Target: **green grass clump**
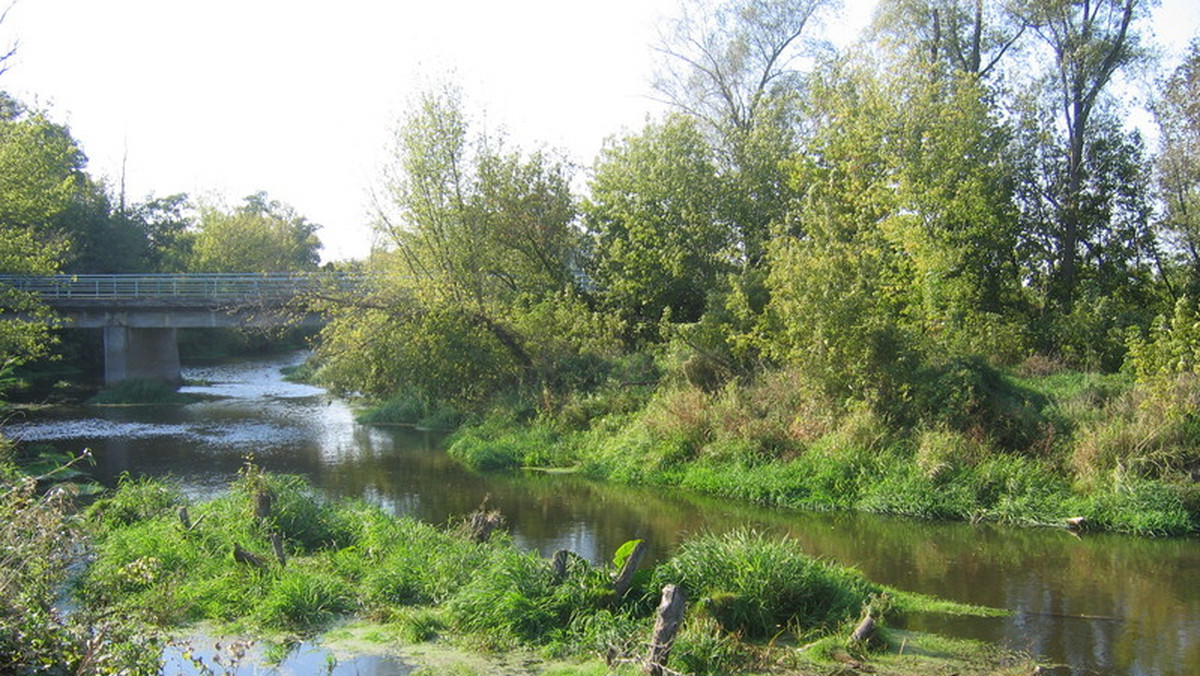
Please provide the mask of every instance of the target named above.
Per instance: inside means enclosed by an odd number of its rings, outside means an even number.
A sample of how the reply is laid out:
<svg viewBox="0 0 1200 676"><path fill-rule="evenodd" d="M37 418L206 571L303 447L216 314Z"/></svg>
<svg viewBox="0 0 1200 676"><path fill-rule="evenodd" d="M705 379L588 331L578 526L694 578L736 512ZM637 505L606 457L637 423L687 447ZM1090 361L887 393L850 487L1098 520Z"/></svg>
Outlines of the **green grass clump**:
<svg viewBox="0 0 1200 676"><path fill-rule="evenodd" d="M170 485L161 481L148 478L136 478L126 473L119 478L117 491L95 502L88 508L88 516L105 529L111 529L172 513L182 502L182 496Z"/></svg>
<svg viewBox="0 0 1200 676"><path fill-rule="evenodd" d="M151 379L130 379L118 383L107 388L89 399L87 403L100 405L147 404L185 404L194 402L197 398L178 392L174 386L163 381Z"/></svg>
<svg viewBox="0 0 1200 676"><path fill-rule="evenodd" d="M574 463L569 445L551 426L535 424L526 426L516 425L499 417L481 425L461 430L448 441L448 454L473 469L481 471L505 471L528 467L564 467Z"/></svg>
<svg viewBox="0 0 1200 676"><path fill-rule="evenodd" d="M798 543L786 538L774 538L753 530L739 530L722 535L705 535L683 544L676 555L656 569L654 575L655 587L670 583L679 584L687 596L714 618L725 631L742 633L750 638L769 638L792 628L799 633L827 631L858 616L869 597L880 590L856 571L819 560L804 553Z"/></svg>
<svg viewBox="0 0 1200 676"><path fill-rule="evenodd" d="M438 430L454 430L463 422L463 416L455 407L447 405L435 405L420 393L406 390L396 394L379 404L359 414L356 418L360 423L382 425L409 425L423 429Z"/></svg>

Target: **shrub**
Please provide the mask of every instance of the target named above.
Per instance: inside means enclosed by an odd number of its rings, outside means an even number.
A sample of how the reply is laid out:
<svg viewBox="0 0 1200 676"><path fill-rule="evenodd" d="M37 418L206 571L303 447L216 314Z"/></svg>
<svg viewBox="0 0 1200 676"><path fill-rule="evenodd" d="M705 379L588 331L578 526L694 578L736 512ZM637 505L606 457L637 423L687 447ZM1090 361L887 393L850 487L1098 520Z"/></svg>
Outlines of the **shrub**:
<svg viewBox="0 0 1200 676"><path fill-rule="evenodd" d="M921 374L915 396L916 417L930 427L941 427L990 441L1001 448L1011 450L1027 450L1041 438L1046 421L1040 412L1047 403L1040 396L1005 379L1001 373L978 358L954 360L927 368Z"/></svg>

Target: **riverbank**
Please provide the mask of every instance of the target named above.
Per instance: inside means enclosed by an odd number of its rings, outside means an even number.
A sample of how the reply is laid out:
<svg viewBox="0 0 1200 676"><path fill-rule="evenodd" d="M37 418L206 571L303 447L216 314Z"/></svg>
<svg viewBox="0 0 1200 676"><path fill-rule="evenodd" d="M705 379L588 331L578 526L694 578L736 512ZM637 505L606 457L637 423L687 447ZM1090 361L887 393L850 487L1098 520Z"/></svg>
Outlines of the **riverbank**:
<svg viewBox="0 0 1200 676"><path fill-rule="evenodd" d="M682 381L636 391L615 385L586 394L570 395L553 409L495 412L460 429L447 444L451 455L481 472L526 468L569 468L592 478L626 484L677 488L777 507L807 510L848 510L929 518L1164 536L1194 535L1200 525L1200 492L1193 477L1198 464L1192 445L1199 429L1189 416L1168 417L1150 405L1129 377L1074 373L1034 377L1002 376L979 364L951 373L932 395L931 413L903 425L864 405L836 412L814 405L811 395L784 373L710 392Z"/></svg>
<svg viewBox="0 0 1200 676"><path fill-rule="evenodd" d="M401 645L400 655L424 654L425 673L491 673L485 665L506 662L514 673L636 673L644 662L661 589L675 584L687 600L686 616L665 667L684 673L824 673L847 664L875 665L895 674L926 673L931 667L983 674L1027 674L1033 667L1027 659L973 642L951 640L900 629L893 624L912 612L974 617L1005 615L1004 611L953 603L872 583L856 571L810 557L793 541L748 530L690 539L669 560L635 571L638 547L632 542L618 550L608 565L594 565L568 551L549 559L519 550L499 526L501 514L479 511L441 529L359 503L325 501L299 479L267 474L248 464L229 493L210 501L190 501L160 482L130 480L89 510L88 523L97 554L78 585L85 608L116 615L162 630L204 621L236 634L272 636L279 644L335 627L328 640ZM870 640L852 641L849 637L868 613L878 628ZM339 623L352 615L368 622L349 631ZM516 668L512 655L531 656Z"/></svg>

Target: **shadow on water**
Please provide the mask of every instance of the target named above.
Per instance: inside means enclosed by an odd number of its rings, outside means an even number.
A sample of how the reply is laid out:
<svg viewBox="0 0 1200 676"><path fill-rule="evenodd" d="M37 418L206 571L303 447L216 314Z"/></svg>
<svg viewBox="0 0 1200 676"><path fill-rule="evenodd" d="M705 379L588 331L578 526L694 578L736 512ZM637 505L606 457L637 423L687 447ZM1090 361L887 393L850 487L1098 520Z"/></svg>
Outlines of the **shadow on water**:
<svg viewBox="0 0 1200 676"><path fill-rule="evenodd" d="M1015 614L1003 619L911 617L907 627L995 642L1071 666L1075 674L1200 674L1200 542L1193 539L1151 540L1099 534L1077 538L1064 531L931 522L857 514L786 512L675 492L597 484L574 476L549 474L484 475L471 472L446 456L439 435L403 428L374 428L357 425L348 406L317 388L283 382L277 369L303 358L295 356L188 370L185 377L207 383L187 390L213 398L186 406L50 409L5 429L11 436L73 452L90 446L98 462L94 472L103 483L114 484L122 473L172 477L188 495L203 498L226 488L248 454L269 471L302 474L332 497L362 498L393 512L440 524L469 513L485 500L505 515L517 544L546 555L565 547L595 562L605 562L622 542L635 537L647 539L654 559L666 558L685 537L702 532L720 532L748 525L795 537L810 553L853 566L880 583L960 601L1010 609Z"/></svg>

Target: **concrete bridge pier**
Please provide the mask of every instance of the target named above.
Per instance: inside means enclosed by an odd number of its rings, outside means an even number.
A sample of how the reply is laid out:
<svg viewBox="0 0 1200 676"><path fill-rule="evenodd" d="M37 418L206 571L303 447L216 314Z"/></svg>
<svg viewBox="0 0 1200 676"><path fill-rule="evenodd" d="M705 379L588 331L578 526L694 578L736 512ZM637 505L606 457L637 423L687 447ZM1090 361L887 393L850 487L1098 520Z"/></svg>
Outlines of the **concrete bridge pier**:
<svg viewBox="0 0 1200 676"><path fill-rule="evenodd" d="M135 379L158 380L177 387L182 384L176 328L146 328L123 326L105 326L103 335L105 358L105 385L110 386L125 380Z"/></svg>

